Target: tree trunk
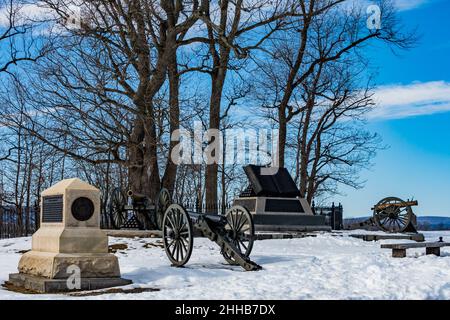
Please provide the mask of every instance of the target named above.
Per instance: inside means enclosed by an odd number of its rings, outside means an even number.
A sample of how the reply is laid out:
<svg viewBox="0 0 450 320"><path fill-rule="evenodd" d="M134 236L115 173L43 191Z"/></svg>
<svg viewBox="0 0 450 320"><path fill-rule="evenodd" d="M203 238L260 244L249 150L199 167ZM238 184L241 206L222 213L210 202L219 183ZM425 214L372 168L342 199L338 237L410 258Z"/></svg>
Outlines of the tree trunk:
<svg viewBox="0 0 450 320"><path fill-rule="evenodd" d="M278 167L284 168L285 164L285 150L287 134L287 121L286 117L285 110L284 108L280 108L278 111L279 132L278 135Z"/></svg>
<svg viewBox="0 0 450 320"><path fill-rule="evenodd" d="M137 117L135 121L134 126L130 139L130 145L128 149L129 167L129 187L131 191L138 193L144 192L142 185L143 185L144 171L144 161L143 142L145 133L144 132L144 124L141 118Z"/></svg>
<svg viewBox="0 0 450 320"><path fill-rule="evenodd" d="M179 118L180 114L179 105L179 76L177 62L176 51L170 55L168 66L169 90L169 111L170 133L171 135L175 130L179 129ZM165 171L162 182L163 187L173 192L177 173L177 166L172 160L171 154L173 149L177 143L176 141L170 141L167 162Z"/></svg>
<svg viewBox="0 0 450 320"><path fill-rule="evenodd" d="M16 233L16 237L19 233L22 236L23 226L22 203L22 194L19 188L19 182L21 170L22 154L23 151L22 146L22 141L23 137L21 128L19 128L17 135L17 152L15 181L14 180L15 186L15 196L14 194L15 199L16 215L17 215L16 219L17 228ZM22 114L20 120L22 122Z"/></svg>
<svg viewBox="0 0 450 320"><path fill-rule="evenodd" d="M222 190L221 197L221 206L220 211L221 209L221 214L225 214L226 210L226 199L227 201L226 192L226 178L225 169L226 163L225 165L226 153L226 138L224 135L223 139L222 156L223 161L222 165L221 180L221 192Z"/></svg>
<svg viewBox="0 0 450 320"><path fill-rule="evenodd" d="M308 164L310 156L310 151L307 146L308 142L308 135L311 117L312 108L308 108L306 112L304 121L302 125L302 135L300 149L300 170L299 183L300 197L304 198L306 197L308 182Z"/></svg>
<svg viewBox="0 0 450 320"><path fill-rule="evenodd" d="M28 236L30 232L30 220L31 198L31 187L33 171L33 162L34 146L34 142L31 147L29 158L26 185L26 214L25 231L25 235Z"/></svg>
<svg viewBox="0 0 450 320"><path fill-rule="evenodd" d="M210 102L209 129L220 129L220 115L222 94L226 72L226 67L219 67L217 71L212 73L212 88ZM206 208L213 208L217 206L218 172L218 163L214 163L206 166L205 178L206 200ZM211 139L207 143L211 143L215 140ZM216 150L217 153L220 150Z"/></svg>
<svg viewBox="0 0 450 320"><path fill-rule="evenodd" d="M161 188L161 181L159 172L159 168L157 156L157 151L158 143L156 135L156 123L152 105L150 105L150 115L147 119L146 124L148 124L145 137L145 145L143 175L142 187L145 194L149 195L151 199L156 199L157 196Z"/></svg>

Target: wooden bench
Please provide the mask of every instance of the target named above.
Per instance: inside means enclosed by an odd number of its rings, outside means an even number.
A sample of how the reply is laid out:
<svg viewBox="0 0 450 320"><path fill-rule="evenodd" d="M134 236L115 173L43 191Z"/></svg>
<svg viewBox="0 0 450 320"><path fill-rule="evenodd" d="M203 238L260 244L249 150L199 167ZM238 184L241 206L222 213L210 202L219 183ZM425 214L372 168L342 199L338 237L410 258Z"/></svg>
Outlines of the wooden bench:
<svg viewBox="0 0 450 320"><path fill-rule="evenodd" d="M351 234L348 236L361 239L365 241L376 241L389 239L393 239L398 240L398 239L407 240L411 240L419 242L421 242L425 241L425 239L424 235L420 233L414 234L401 234L403 235L395 234L381 234L376 233L372 234Z"/></svg>
<svg viewBox="0 0 450 320"><path fill-rule="evenodd" d="M450 246L450 243L446 242L439 241L437 242L412 243L387 244L380 245L382 249L392 249L392 257L399 258L406 257L406 250L414 248L426 248L426 255L433 254L440 257L440 248L443 247Z"/></svg>

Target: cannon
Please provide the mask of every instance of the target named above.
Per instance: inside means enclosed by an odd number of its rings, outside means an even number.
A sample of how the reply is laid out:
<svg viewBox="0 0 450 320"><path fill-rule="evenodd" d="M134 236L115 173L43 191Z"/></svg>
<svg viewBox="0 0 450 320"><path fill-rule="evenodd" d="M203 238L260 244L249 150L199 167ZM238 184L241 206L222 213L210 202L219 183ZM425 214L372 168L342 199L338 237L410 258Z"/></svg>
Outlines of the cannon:
<svg viewBox="0 0 450 320"><path fill-rule="evenodd" d="M136 193L130 190L125 192L119 188L115 188L111 194L109 201L109 211L113 227L116 229L138 229L142 230L155 229L162 230L162 220L166 210L172 202L171 196L168 190L164 188L160 190L159 194L156 198L156 201L152 201L148 196Z"/></svg>
<svg viewBox="0 0 450 320"><path fill-rule="evenodd" d="M373 211L373 216L369 219L362 222L354 223L347 226L346 229L350 230L374 226L380 230L391 233L397 233L410 232L417 233L417 219L411 207L418 205L418 201L403 201L402 199L395 197L388 197L378 202L372 209Z"/></svg>
<svg viewBox="0 0 450 320"><path fill-rule="evenodd" d="M239 265L247 271L253 271L260 270L261 266L250 260L249 257L253 247L254 238L254 226L252 216L246 208L238 205L232 207L226 211L225 215L203 213L186 210L182 205L176 204L171 204L167 209L164 215L162 225L164 249L173 266L178 267L183 267L190 259L193 249L194 236L205 237L214 242L220 247L221 253L226 261L232 265Z"/></svg>
<svg viewBox="0 0 450 320"><path fill-rule="evenodd" d="M239 265L248 271L258 270L262 267L248 259L253 247L255 236L254 222L251 215L246 208L238 205L232 207L223 214L204 213L186 210L182 205L172 203L172 198L168 190L163 188L154 201L147 196L130 191L124 192L120 189L114 189L110 197L109 210L113 227L117 229L155 229L162 230L165 251L173 266L182 267L189 261L193 248L193 237L205 237L218 244L225 260L232 265Z"/></svg>

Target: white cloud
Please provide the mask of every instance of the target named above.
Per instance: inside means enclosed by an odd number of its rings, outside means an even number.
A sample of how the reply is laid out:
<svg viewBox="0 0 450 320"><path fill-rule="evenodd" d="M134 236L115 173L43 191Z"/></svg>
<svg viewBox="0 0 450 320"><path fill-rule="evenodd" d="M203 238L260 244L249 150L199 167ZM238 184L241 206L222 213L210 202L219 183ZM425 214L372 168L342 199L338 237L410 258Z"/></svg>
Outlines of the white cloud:
<svg viewBox="0 0 450 320"><path fill-rule="evenodd" d="M13 4L13 12L15 12L15 24L20 25L26 23L30 21L40 21L54 17L52 14L50 9L44 7L43 3L39 2L27 4ZM4 27L8 27L10 23L9 16L12 9L8 6L4 6L0 8L0 28Z"/></svg>
<svg viewBox="0 0 450 320"><path fill-rule="evenodd" d="M392 0L395 7L398 11L406 11L416 9L434 0ZM379 1L371 0L349 0L343 4L344 8L349 7L358 6L364 9L371 5L379 3Z"/></svg>
<svg viewBox="0 0 450 320"><path fill-rule="evenodd" d="M396 8L400 11L405 11L417 8L429 2L429 0L395 0L395 4Z"/></svg>
<svg viewBox="0 0 450 320"><path fill-rule="evenodd" d="M379 87L375 92L374 98L377 103L376 108L370 113L369 118L374 119L395 119L415 116L426 115L450 111L450 83L443 81L435 81L423 83L418 82L406 85L392 85Z"/></svg>

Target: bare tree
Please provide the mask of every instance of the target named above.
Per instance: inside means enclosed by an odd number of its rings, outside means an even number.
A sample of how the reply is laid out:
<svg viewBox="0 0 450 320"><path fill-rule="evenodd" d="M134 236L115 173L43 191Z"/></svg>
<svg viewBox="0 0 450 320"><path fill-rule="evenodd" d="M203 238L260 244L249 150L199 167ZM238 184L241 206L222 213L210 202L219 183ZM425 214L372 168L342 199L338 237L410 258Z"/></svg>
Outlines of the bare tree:
<svg viewBox="0 0 450 320"><path fill-rule="evenodd" d="M303 89L301 99L302 112L292 120L294 129L291 135L295 152L295 179L299 186L300 196L305 198L310 202L316 197L326 194L336 194L339 183L359 189L362 185L358 178L360 170L368 167L380 146L380 138L375 134L371 134L364 129L364 116L373 108L374 104L369 86L360 88L360 84L364 81L358 74L362 70L355 70L356 61L344 61L329 63L319 66L316 72L302 84Z"/></svg>
<svg viewBox="0 0 450 320"><path fill-rule="evenodd" d="M169 126L174 130L178 125L177 76L176 65L176 51L186 33L197 20L203 10L205 1L126 1L84 1L81 5L82 18L79 22L81 28L65 29L51 43L58 44L39 66L38 80L33 80L35 90L41 93L38 100L34 94L29 95L38 113L50 119L51 127L44 127L37 122L32 133L47 144L73 158L93 164L120 163L128 168L130 185L134 191L155 197L161 185L160 168L158 161L158 129L162 115L157 113L159 104L158 95L166 82L169 68L170 95ZM43 1L62 20L70 18L76 2L49 1ZM163 179L170 185L174 183L174 165L168 161Z"/></svg>
<svg viewBox="0 0 450 320"><path fill-rule="evenodd" d="M209 106L209 129L219 129L222 116L223 93L227 77L230 72L239 69L239 63L233 63L234 60L245 60L253 50L258 48L278 30L283 26L286 18L296 13L297 1L246 1L242 0L234 1L224 0L215 5L210 1L205 12L201 17L206 26L206 33L186 39L186 43L200 42L206 45L206 57L201 60L202 65L197 69L210 75L211 87ZM207 165L205 176L206 200L207 206L212 207L217 204L218 178L218 164L214 162ZM215 137L211 136L208 143L215 143ZM217 157L214 153L212 156Z"/></svg>
<svg viewBox="0 0 450 320"><path fill-rule="evenodd" d="M31 33L36 26L37 22L32 20L23 13L23 7L29 4L27 1L19 0L0 0L0 51L2 54L0 57L0 73L10 73L12 68L20 62L29 61L35 61L44 54L45 50L38 45L36 36Z"/></svg>
<svg viewBox="0 0 450 320"><path fill-rule="evenodd" d="M0 93L0 103L2 107L3 117L0 117L0 126L3 138L1 143L8 146L11 151L10 156L1 162L2 190L2 204L13 208L14 216L8 221L16 226L11 234L17 236L28 235L35 230L38 225L39 217L38 213L35 209L43 186L50 186L53 181L45 181L45 171L52 166L52 170L47 171L48 176L52 177L52 172L64 170L61 159L61 155L54 152L24 129L30 125L27 121L27 104L22 91L12 82Z"/></svg>
<svg viewBox="0 0 450 320"><path fill-rule="evenodd" d="M364 5L347 1L334 1L313 0L309 1L300 1L298 19L292 21L291 27L278 37L270 41L265 52L269 54L259 57L258 66L264 73L260 96L263 106L269 109L279 126L278 154L279 166L285 166L285 157L289 122L304 111L304 106L295 102L303 89L303 83L325 63L342 60L348 55L362 54L363 47L376 41L383 42L398 48L409 48L415 41L413 34L405 34L395 15L395 10L391 1L379 1L382 22L380 28L370 29L366 26L368 17Z"/></svg>
<svg viewBox="0 0 450 320"><path fill-rule="evenodd" d="M9 74L6 89L1 95L0 121L2 180L1 200L18 207L20 225L27 231L32 217L24 209L39 197L41 189L71 174L76 174L99 186L104 194L102 206L106 210L107 196L113 186L129 187L154 199L161 186L177 190L173 196L180 201L206 202L209 207L217 205L220 190L222 205L230 200L229 195L239 189L241 182L236 164L231 163L188 166L175 164L170 156L176 142L170 139L170 134L182 125L192 129L192 120L201 119L205 129L223 129L243 124L231 116L249 92L248 88L256 82L258 100L280 128L279 153L280 165L287 165L285 159L291 156L302 195L310 200L321 193L336 192L337 183L359 187L358 170L367 166L377 149L377 137L361 129L364 115L373 106L369 82L360 75L364 46L377 40L402 48L409 47L413 38L402 33L389 1L381 1L382 29L367 30L365 12L343 0L262 0L213 1L201 0L112 0L78 1L41 0L38 4L52 15L45 23L48 32L38 42L33 37L33 21L20 19L25 2L0 0L5 7L6 19L2 19L0 49L9 54L0 56L0 74ZM32 67L26 70L15 65L29 61ZM252 67L256 67L257 77L245 73Z"/></svg>
<svg viewBox="0 0 450 320"><path fill-rule="evenodd" d="M23 12L23 8L27 5L27 1L13 0L0 0L0 76L6 74L13 75L15 71L15 67L20 63L34 61L43 56L46 51L45 47L39 45L38 37L32 33L34 29L39 23L38 21L29 19ZM0 161L8 159L12 154L15 148L9 148L2 150L6 146L2 145L0 151Z"/></svg>

